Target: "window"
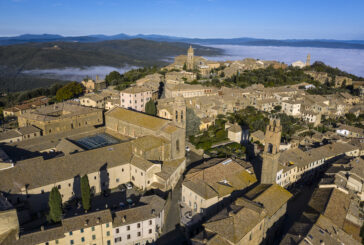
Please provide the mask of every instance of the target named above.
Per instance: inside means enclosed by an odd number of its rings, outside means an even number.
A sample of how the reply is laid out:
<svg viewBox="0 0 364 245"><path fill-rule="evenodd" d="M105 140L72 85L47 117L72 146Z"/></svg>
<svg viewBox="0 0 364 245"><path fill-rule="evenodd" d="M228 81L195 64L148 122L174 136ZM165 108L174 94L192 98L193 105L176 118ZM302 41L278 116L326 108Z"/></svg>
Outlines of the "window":
<svg viewBox="0 0 364 245"><path fill-rule="evenodd" d="M130 226L127 226L127 230L130 230Z"/></svg>
<svg viewBox="0 0 364 245"><path fill-rule="evenodd" d="M141 236L141 232L138 232L137 235L139 238Z"/></svg>
<svg viewBox="0 0 364 245"><path fill-rule="evenodd" d="M107 240L107 245L111 245L111 244L110 240Z"/></svg>
<svg viewBox="0 0 364 245"><path fill-rule="evenodd" d="M81 229L80 232L83 233L84 231L84 229Z"/></svg>
<svg viewBox="0 0 364 245"><path fill-rule="evenodd" d="M94 231L95 231L95 227L92 227L91 230Z"/></svg>
<svg viewBox="0 0 364 245"><path fill-rule="evenodd" d="M109 223L107 223L106 226L107 229L109 227Z"/></svg>
<svg viewBox="0 0 364 245"><path fill-rule="evenodd" d="M85 238L83 237L81 237L81 242L85 242Z"/></svg>
<svg viewBox="0 0 364 245"><path fill-rule="evenodd" d="M59 244L59 241L57 240L55 240L55 244Z"/></svg>
<svg viewBox="0 0 364 245"><path fill-rule="evenodd" d="M72 240L70 240L70 244L73 245L74 243L74 241Z"/></svg>
<svg viewBox="0 0 364 245"><path fill-rule="evenodd" d="M117 242L121 242L122 240L122 238L120 237L116 238L115 239L115 244Z"/></svg>
<svg viewBox="0 0 364 245"><path fill-rule="evenodd" d="M152 232L152 229L149 229L149 234L153 233Z"/></svg>
<svg viewBox="0 0 364 245"><path fill-rule="evenodd" d="M140 228L141 226L139 222L137 225L137 228Z"/></svg>
<svg viewBox="0 0 364 245"><path fill-rule="evenodd" d="M124 169L122 167L122 172L124 172Z"/></svg>
<svg viewBox="0 0 364 245"><path fill-rule="evenodd" d="M149 225L152 225L152 220L149 220Z"/></svg>
<svg viewBox="0 0 364 245"><path fill-rule="evenodd" d="M49 242L46 242L45 245L49 245Z"/></svg>
<svg viewBox="0 0 364 245"><path fill-rule="evenodd" d="M69 231L69 235L72 236L73 234L72 230L70 233Z"/></svg>
<svg viewBox="0 0 364 245"><path fill-rule="evenodd" d="M68 186L71 187L71 183L69 183Z"/></svg>
<svg viewBox="0 0 364 245"><path fill-rule="evenodd" d="M58 185L58 189L61 189L61 185Z"/></svg>
<svg viewBox="0 0 364 245"><path fill-rule="evenodd" d="M129 233L127 236L127 239L130 239L131 237Z"/></svg>
<svg viewBox="0 0 364 245"><path fill-rule="evenodd" d="M141 176L143 176L143 173L141 171Z"/></svg>
<svg viewBox="0 0 364 245"><path fill-rule="evenodd" d="M98 176L94 176L95 181L97 177Z"/></svg>
<svg viewBox="0 0 364 245"><path fill-rule="evenodd" d="M119 182L119 178L116 178L116 182L118 183Z"/></svg>
<svg viewBox="0 0 364 245"><path fill-rule="evenodd" d="M117 228L116 231L116 233L119 233L119 228Z"/></svg>
<svg viewBox="0 0 364 245"><path fill-rule="evenodd" d="M41 194L44 194L44 190L41 190Z"/></svg>
<svg viewBox="0 0 364 245"><path fill-rule="evenodd" d="M178 153L180 150L179 140L177 140L176 143L176 149Z"/></svg>
<svg viewBox="0 0 364 245"><path fill-rule="evenodd" d="M92 235L92 240L96 240L96 235Z"/></svg>

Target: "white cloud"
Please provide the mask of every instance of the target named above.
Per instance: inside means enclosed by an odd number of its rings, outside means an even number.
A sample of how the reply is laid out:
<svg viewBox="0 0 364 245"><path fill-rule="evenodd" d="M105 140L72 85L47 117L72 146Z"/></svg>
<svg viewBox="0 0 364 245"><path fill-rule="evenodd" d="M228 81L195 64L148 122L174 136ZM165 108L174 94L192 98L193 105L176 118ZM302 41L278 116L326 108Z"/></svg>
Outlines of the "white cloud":
<svg viewBox="0 0 364 245"><path fill-rule="evenodd" d="M212 47L220 48L226 51L224 55L216 57L208 57L209 59L218 60L240 60L246 58L252 58L266 60L276 60L290 64L293 62L298 60L305 61L308 53L311 53L311 63L318 61L322 61L326 64L340 69L356 75L364 77L364 50L356 49L338 49L322 48L300 47L283 47L261 46L224 45L213 45Z"/></svg>
<svg viewBox="0 0 364 245"><path fill-rule="evenodd" d="M106 66L90 66L92 67L77 68L73 67L69 67L61 69L39 69L23 71L24 74L33 75L39 75L43 77L56 79L60 79L76 81L80 81L87 76L93 78L97 75L101 78L103 78L112 71L118 71L119 73L123 73L132 69L138 68L134 66L126 66L118 68L114 67Z"/></svg>

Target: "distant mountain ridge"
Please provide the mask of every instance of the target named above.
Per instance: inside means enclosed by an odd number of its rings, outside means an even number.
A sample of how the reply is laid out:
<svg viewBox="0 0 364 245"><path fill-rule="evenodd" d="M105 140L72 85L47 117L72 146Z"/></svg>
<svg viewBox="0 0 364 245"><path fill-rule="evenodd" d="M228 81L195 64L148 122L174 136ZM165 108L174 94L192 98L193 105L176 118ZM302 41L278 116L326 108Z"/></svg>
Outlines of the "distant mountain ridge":
<svg viewBox="0 0 364 245"><path fill-rule="evenodd" d="M142 39L114 40L110 40L99 42L77 42L51 41L55 37L47 36L43 36L48 42L36 42L13 45L0 46L0 89L7 89L14 91L40 87L46 87L49 83L49 79L43 82L41 77L37 77L34 75L28 75L23 72L33 70L59 69L68 68L80 68L100 66L105 66L118 68L128 66L138 67L151 66L160 66L167 65L172 58L178 55L186 54L189 44L180 42L160 42ZM195 49L196 55L208 56L221 54L222 50L214 48L197 45L193 45ZM36 36L26 35L27 39L38 40Z"/></svg>
<svg viewBox="0 0 364 245"><path fill-rule="evenodd" d="M364 49L364 40L344 40L322 39L286 39L282 40L272 39L264 39L243 37L239 38L188 38L154 34L148 35L141 34L135 35L129 35L122 33L115 35L105 35L101 34L97 35L73 36L65 36L54 34L27 34L11 37L0 37L0 45L7 45L27 43L58 42L60 41L65 42L79 42L83 43L90 42L98 42L110 40L127 40L140 38L148 40L164 42L177 42L192 43L206 45L215 45L219 44L232 45L270 46L306 47L334 48L353 49Z"/></svg>

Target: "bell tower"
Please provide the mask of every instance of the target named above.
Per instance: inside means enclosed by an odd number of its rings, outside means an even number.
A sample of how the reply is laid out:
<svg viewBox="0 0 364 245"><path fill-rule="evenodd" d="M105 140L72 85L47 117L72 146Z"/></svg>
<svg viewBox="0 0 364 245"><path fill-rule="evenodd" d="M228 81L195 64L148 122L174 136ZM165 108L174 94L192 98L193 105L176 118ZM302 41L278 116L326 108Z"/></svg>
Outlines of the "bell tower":
<svg viewBox="0 0 364 245"><path fill-rule="evenodd" d="M191 45L190 46L187 53L187 57L186 66L188 70L193 70L194 68L194 51Z"/></svg>
<svg viewBox="0 0 364 245"><path fill-rule="evenodd" d="M276 177L277 173L280 154L279 150L281 138L282 128L280 124L280 119L276 118L271 118L269 124L266 129L265 138L265 144L264 151L262 155L263 160L261 172L261 181L259 181L263 184L272 184L276 183Z"/></svg>
<svg viewBox="0 0 364 245"><path fill-rule="evenodd" d="M177 126L184 129L186 128L186 106L184 98L179 96L180 97L175 97L172 107L173 109L173 117L172 119Z"/></svg>
<svg viewBox="0 0 364 245"><path fill-rule="evenodd" d="M307 56L306 62L306 66L310 66L311 62L311 58L309 53Z"/></svg>

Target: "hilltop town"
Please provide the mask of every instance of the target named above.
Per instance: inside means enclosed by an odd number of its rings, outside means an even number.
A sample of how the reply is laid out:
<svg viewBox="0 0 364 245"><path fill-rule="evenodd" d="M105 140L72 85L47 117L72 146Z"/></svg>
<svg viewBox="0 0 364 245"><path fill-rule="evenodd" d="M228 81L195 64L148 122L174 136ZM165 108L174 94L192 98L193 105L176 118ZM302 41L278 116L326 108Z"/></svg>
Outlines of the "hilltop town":
<svg viewBox="0 0 364 245"><path fill-rule="evenodd" d="M161 68L141 68L122 74L112 72L104 78L85 79L80 83L72 83L46 91L49 95L36 95L3 109L2 128L0 132L0 245L103 244L192 244L196 245L267 244L362 244L364 213L364 79L327 66L319 61L312 64L309 53L305 62L297 61L289 65L280 62L251 59L217 62L195 55L191 45L186 54L175 57L173 63Z"/></svg>

